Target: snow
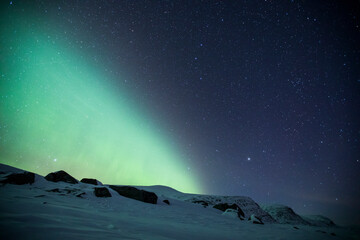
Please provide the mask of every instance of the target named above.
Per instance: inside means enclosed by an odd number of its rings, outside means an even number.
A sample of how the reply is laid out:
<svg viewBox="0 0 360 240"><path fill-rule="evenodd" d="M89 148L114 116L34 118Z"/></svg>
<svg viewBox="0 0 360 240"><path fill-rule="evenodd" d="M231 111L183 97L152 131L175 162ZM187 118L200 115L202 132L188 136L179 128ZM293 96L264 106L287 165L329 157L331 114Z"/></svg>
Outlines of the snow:
<svg viewBox="0 0 360 240"><path fill-rule="evenodd" d="M71 184L60 182L55 183L47 181L37 174L33 185L14 185L10 184L0 185L0 239L50 239L54 240L75 239L153 239L161 240L172 239L289 239L359 239L357 235L344 228L330 228L307 226L296 226L300 229L295 229L293 225L285 224L266 223L262 225L253 224L248 221L222 215L222 212L209 206L205 208L201 205L188 202L193 198L213 201L221 199L225 201L232 202L231 197L185 194L165 186L137 187L146 190L155 192L159 196L158 204L149 204L123 197L108 187L112 197L106 198L97 198L93 192L94 185L81 183ZM19 171L0 166L0 177L10 171ZM253 201L246 197L232 197L232 199ZM169 199L170 205L163 203L163 199ZM75 196L82 192L86 193L81 198ZM336 238L331 236L330 233L336 233ZM59 188L59 191L48 191ZM327 233L317 232L318 229Z"/></svg>
<svg viewBox="0 0 360 240"><path fill-rule="evenodd" d="M306 216L301 216L302 218L311 224L317 226L331 227L335 227L336 226L334 222L330 219L326 217L319 215L304 215Z"/></svg>
<svg viewBox="0 0 360 240"><path fill-rule="evenodd" d="M221 214L224 216L225 216L235 219L239 219L237 210L231 209L227 209L226 211Z"/></svg>

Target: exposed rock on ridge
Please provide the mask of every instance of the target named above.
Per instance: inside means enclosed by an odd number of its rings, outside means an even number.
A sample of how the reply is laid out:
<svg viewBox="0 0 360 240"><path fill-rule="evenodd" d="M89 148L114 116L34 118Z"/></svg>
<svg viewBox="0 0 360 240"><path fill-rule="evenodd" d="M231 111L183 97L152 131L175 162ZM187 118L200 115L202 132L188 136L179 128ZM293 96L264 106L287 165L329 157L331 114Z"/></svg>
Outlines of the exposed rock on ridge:
<svg viewBox="0 0 360 240"><path fill-rule="evenodd" d="M73 184L77 184L79 182L76 179L64 171L62 170L59 171L50 173L46 176L45 177L46 180L54 182L65 182Z"/></svg>
<svg viewBox="0 0 360 240"><path fill-rule="evenodd" d="M152 192L144 191L146 190L140 190L134 187L126 186L121 186L109 185L110 188L117 192L122 196L134 199L140 201L153 204L156 204L158 198L156 194Z"/></svg>
<svg viewBox="0 0 360 240"><path fill-rule="evenodd" d="M35 174L30 172L25 172L21 173L12 173L3 177L6 179L0 180L0 183L11 184L21 185L26 184L30 184L34 183L35 179Z"/></svg>

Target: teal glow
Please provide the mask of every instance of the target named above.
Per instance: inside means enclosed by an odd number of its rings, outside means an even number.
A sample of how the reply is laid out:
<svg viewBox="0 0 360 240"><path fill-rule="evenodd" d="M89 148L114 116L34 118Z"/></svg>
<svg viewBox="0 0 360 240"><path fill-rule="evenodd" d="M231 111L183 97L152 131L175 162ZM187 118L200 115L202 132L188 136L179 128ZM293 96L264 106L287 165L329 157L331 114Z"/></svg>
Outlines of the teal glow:
<svg viewBox="0 0 360 240"><path fill-rule="evenodd" d="M158 131L158 127L145 112L141 110L144 106L137 104L132 95L128 95L111 84L112 79L100 70L102 66L95 66L85 60L77 53L67 49L50 34L37 32L32 29L2 27L1 48L2 61L1 59L0 120L1 127L0 162L44 175L52 171L63 169L79 179L86 177L96 178L105 183L137 185L166 185L187 192L202 193L202 188L196 173L189 171L179 152L167 136Z"/></svg>

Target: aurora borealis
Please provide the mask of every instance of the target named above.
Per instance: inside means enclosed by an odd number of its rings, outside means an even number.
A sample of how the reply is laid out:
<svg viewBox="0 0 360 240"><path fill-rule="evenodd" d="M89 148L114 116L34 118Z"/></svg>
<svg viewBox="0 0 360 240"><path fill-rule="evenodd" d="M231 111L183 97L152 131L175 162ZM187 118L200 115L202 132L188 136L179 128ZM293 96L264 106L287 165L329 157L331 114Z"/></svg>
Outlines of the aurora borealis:
<svg viewBox="0 0 360 240"><path fill-rule="evenodd" d="M340 223L360 222L360 154L360 117L358 110L360 103L360 30L359 1L304 1L292 0L270 1L115 1L111 0L103 1L1 1L0 28L0 162L42 174L62 169L77 178L88 177L97 178L104 183L142 185L162 184L186 192L248 196L260 203L278 203L290 206L299 214L323 214Z"/></svg>
<svg viewBox="0 0 360 240"><path fill-rule="evenodd" d="M79 179L86 177L95 177L106 183L141 185L167 185L186 192L202 192L201 184L195 176L189 173L187 164L182 160L178 150L152 121L149 113L141 109L145 107L137 103L131 95L111 85L110 77L97 66L92 65L80 56L64 47L61 40L52 40L55 36L43 30L42 21L35 21L30 14L7 21L7 27L2 26L2 36L8 36L1 39L2 52L1 121L1 162L45 175L50 172L64 169ZM34 26L27 29L27 25Z"/></svg>

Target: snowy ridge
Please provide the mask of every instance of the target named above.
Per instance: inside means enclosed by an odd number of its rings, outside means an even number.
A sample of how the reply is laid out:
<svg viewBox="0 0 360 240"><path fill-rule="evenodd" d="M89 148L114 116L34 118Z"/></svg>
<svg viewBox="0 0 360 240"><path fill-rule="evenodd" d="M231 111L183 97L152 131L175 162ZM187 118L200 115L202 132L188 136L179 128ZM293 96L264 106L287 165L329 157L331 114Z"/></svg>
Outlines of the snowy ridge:
<svg viewBox="0 0 360 240"><path fill-rule="evenodd" d="M276 222L267 212L260 208L260 206L253 200L249 197L241 196L222 196L210 195L192 194L182 193L174 189L164 186L150 186L146 187L142 186L138 188L154 192L159 195L170 198L176 199L182 201L193 203L197 203L203 205L203 207L205 202L207 207L212 207L217 204L223 203L227 203L230 205L234 203L238 205L245 214L246 219L250 217L253 214L261 219L265 223L272 223Z"/></svg>
<svg viewBox="0 0 360 240"><path fill-rule="evenodd" d="M179 198L181 200L183 200L189 202L196 202L203 201L207 203L208 203L209 207L213 207L215 205L220 203L237 204L245 214L245 218L249 218L250 216L254 214L255 216L260 218L264 223L274 223L275 221L268 213L261 209L257 203L249 197L239 196L223 196L201 195L195 195L189 194Z"/></svg>
<svg viewBox="0 0 360 240"><path fill-rule="evenodd" d="M279 223L284 224L305 225L311 225L310 223L306 221L300 216L293 211L290 207L283 205L278 204L274 204L272 205L261 205L261 208L268 213Z"/></svg>
<svg viewBox="0 0 360 240"><path fill-rule="evenodd" d="M79 182L75 184L64 182L52 182L39 175L35 174L34 183L21 185L6 183L0 183L0 238L9 240L16 239L56 240L95 239L163 239L204 239L208 240L227 239L290 239L294 240L313 239L342 239L358 239L359 235L346 229L340 228L306 226L296 227L286 224L268 224L266 213L249 197L234 197L186 194L165 186L135 187L156 193L158 197L157 204L151 204L121 196L107 185L95 185ZM245 220L241 221L235 214L223 213L211 206L220 203L237 203L248 217L250 213L262 218L265 224L261 225ZM21 174L25 171L0 164L0 182L13 173ZM96 197L95 188L106 188L112 197ZM194 204L193 201L202 201L209 205L205 208L201 203ZM167 204L164 200L169 200Z"/></svg>
<svg viewBox="0 0 360 240"><path fill-rule="evenodd" d="M312 225L314 226L325 227L336 227L336 224L330 219L324 216L320 215L304 215L306 216L301 216L301 217Z"/></svg>

